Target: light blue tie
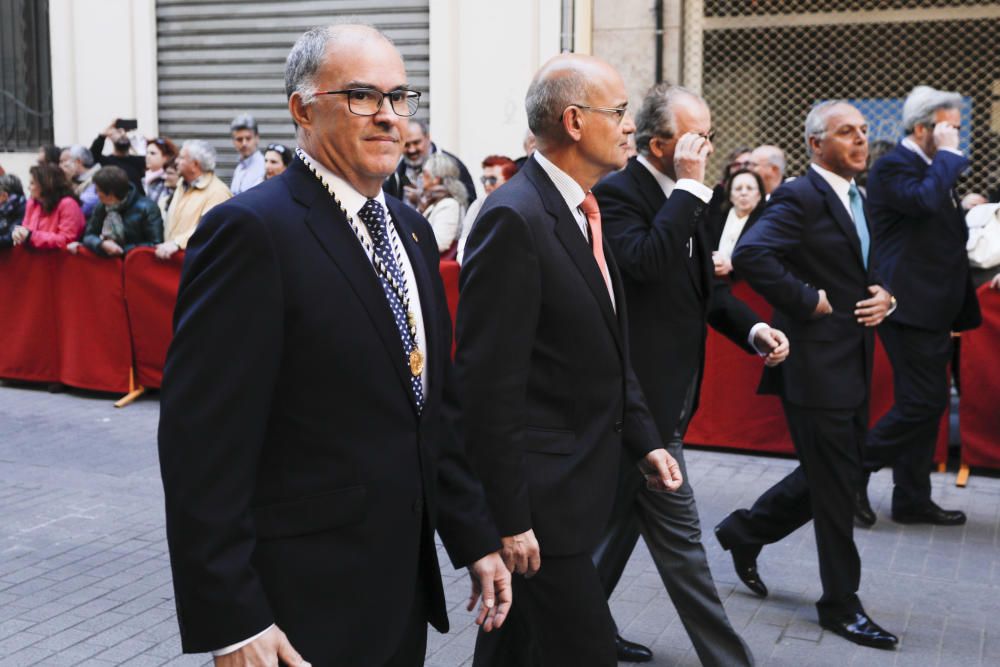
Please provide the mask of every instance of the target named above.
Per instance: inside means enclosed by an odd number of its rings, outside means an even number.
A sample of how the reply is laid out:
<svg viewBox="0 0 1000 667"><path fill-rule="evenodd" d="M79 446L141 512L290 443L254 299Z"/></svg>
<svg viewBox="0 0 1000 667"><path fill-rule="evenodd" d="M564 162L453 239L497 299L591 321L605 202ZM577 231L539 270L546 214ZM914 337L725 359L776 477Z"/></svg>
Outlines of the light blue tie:
<svg viewBox="0 0 1000 667"><path fill-rule="evenodd" d="M856 184L851 183L849 191L849 199L853 218L857 233L860 240L862 258L864 267L867 269L870 243L870 237L865 216L862 198Z"/></svg>

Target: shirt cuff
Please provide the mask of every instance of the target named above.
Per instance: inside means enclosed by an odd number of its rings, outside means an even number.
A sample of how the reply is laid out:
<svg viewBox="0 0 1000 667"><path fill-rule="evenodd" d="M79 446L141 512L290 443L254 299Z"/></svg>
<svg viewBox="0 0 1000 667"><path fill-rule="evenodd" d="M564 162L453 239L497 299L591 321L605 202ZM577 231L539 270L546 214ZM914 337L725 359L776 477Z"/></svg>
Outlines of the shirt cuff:
<svg viewBox="0 0 1000 667"><path fill-rule="evenodd" d="M959 156L964 157L964 155L962 151L958 149L950 147L940 147L938 150L950 152Z"/></svg>
<svg viewBox="0 0 1000 667"><path fill-rule="evenodd" d="M750 330L748 338L748 344L756 351L759 356L764 357L770 353L770 350L761 351L755 343L756 335L763 328L770 326L764 322L758 322Z"/></svg>
<svg viewBox="0 0 1000 667"><path fill-rule="evenodd" d="M713 194L713 190L697 180L684 178L677 181L675 185L675 189L686 191L702 200L706 205L711 201Z"/></svg>
<svg viewBox="0 0 1000 667"><path fill-rule="evenodd" d="M249 644L268 632L271 628L275 627L273 623L262 631L247 639L242 641L211 652L214 657L220 657L234 652Z"/></svg>

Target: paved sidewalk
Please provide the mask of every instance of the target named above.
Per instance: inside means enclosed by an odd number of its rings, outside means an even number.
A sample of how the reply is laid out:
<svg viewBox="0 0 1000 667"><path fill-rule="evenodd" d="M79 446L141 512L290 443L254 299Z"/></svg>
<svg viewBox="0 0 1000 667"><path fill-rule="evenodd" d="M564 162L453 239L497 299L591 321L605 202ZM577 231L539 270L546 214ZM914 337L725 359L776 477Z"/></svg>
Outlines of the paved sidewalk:
<svg viewBox="0 0 1000 667"><path fill-rule="evenodd" d="M110 398L78 392L55 394L20 385L0 384L0 665L203 665L207 656L181 656L163 530L162 500L155 441L158 403L148 397L123 410L113 409ZM1000 478L973 475L966 490L954 488L954 474L934 474L935 497L945 506L965 509L971 522L960 528L901 527L887 518L891 479L886 471L873 477L872 501L880 518L875 528L856 532L863 560L862 599L874 618L903 639L898 652L883 652L857 647L818 628L813 602L820 594L813 534L808 527L764 551L758 564L772 594L762 601L748 593L736 579L730 561L711 536L711 527L733 508L745 506L795 465L792 460L693 450L688 453L689 472L697 494L713 572L731 618L763 665L944 665L1000 665ZM640 544L611 603L625 637L652 645L657 657L654 666L699 664L645 549ZM469 590L467 576L443 565L453 629L447 636L430 633L427 664L437 667L469 665L476 632L463 606Z"/></svg>

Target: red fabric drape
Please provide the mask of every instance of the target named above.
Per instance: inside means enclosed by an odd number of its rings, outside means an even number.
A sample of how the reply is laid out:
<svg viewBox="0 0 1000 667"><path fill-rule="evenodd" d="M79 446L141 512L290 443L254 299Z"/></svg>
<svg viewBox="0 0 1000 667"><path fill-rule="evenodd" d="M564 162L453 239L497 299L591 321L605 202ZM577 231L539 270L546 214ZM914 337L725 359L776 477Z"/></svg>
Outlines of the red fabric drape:
<svg viewBox="0 0 1000 667"><path fill-rule="evenodd" d="M457 309L459 293L458 287L460 270L460 266L456 261L448 260L442 260L439 265L439 270L444 286L447 302L453 329L453 336L452 355L454 356L455 349L454 330L454 326Z"/></svg>
<svg viewBox="0 0 1000 667"><path fill-rule="evenodd" d="M20 246L0 252L0 274L5 292L0 301L0 377L11 379L38 382L59 382L60 355L57 320L58 290L62 253L31 251Z"/></svg>
<svg viewBox="0 0 1000 667"><path fill-rule="evenodd" d="M960 407L960 426L963 462L973 466L1000 468L1000 381L1000 290L990 289L988 285L983 285L978 292L983 318L982 327L963 333L961 347L961 375L962 393Z"/></svg>
<svg viewBox="0 0 1000 667"><path fill-rule="evenodd" d="M143 247L131 251L126 257L124 269L125 296L132 334L136 377L140 385L149 388L160 388L162 377L167 352L172 336L172 319L179 284L184 252L179 250L168 262L157 259L152 248Z"/></svg>

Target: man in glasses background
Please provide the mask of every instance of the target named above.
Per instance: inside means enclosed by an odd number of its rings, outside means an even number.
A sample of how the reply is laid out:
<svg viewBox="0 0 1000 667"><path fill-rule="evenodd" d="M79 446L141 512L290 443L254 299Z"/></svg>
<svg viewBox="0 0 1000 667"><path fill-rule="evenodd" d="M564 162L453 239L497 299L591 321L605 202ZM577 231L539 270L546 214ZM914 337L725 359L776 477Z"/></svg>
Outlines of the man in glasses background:
<svg viewBox="0 0 1000 667"><path fill-rule="evenodd" d="M176 329L164 373L159 441L170 553L183 650L214 653L216 665L362 665L415 666L423 664L428 623L445 632L448 622L434 536L438 530L455 566L469 566L474 580L469 609L482 594L479 620L487 631L501 624L510 603L510 574L496 552L500 544L480 488L456 442L450 368L451 330L432 229L420 215L382 192L382 183L398 164L405 122L417 109L419 94L409 90L401 56L385 35L367 26L339 25L307 31L293 47L286 61L285 83L300 152L286 171L208 212L188 246L176 309Z"/></svg>
<svg viewBox="0 0 1000 667"><path fill-rule="evenodd" d="M475 185L468 169L458 157L451 153L438 148L432 141L427 123L422 120L410 119L405 128L403 136L403 154L395 171L385 182L383 187L386 193L403 200L415 208L423 191L422 172L424 164L429 156L439 150L454 160L459 168L459 178L466 189L467 200L470 205L476 200L477 196Z"/></svg>

